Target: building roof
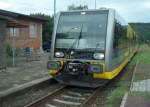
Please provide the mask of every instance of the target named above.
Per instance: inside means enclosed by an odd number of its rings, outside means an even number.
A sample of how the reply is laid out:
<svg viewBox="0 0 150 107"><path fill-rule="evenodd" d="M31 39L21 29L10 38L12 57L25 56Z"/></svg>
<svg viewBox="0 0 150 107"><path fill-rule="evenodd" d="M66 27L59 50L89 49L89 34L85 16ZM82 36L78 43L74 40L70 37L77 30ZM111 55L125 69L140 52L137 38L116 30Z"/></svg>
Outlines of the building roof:
<svg viewBox="0 0 150 107"><path fill-rule="evenodd" d="M32 20L37 21L45 22L47 20L44 19L31 16L18 13L8 11L0 9L0 16L3 16L15 18L24 18Z"/></svg>
<svg viewBox="0 0 150 107"><path fill-rule="evenodd" d="M12 27L23 28L28 26L26 25L18 22L18 21L11 17L0 15L0 19L2 20L6 20L7 22L7 27Z"/></svg>

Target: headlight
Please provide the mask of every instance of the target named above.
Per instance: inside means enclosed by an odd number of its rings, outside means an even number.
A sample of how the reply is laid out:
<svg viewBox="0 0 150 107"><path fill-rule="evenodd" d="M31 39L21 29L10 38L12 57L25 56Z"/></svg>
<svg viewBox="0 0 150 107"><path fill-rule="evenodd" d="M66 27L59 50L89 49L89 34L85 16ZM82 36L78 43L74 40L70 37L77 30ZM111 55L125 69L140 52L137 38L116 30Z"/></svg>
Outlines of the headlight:
<svg viewBox="0 0 150 107"><path fill-rule="evenodd" d="M94 56L93 54L94 59L99 59L100 60L104 59L105 56L104 53L94 53Z"/></svg>
<svg viewBox="0 0 150 107"><path fill-rule="evenodd" d="M55 57L61 58L64 57L64 53L62 52L55 52Z"/></svg>
<svg viewBox="0 0 150 107"><path fill-rule="evenodd" d="M59 62L53 61L48 61L47 66L48 69L55 70L53 69L57 70L60 69L60 65Z"/></svg>

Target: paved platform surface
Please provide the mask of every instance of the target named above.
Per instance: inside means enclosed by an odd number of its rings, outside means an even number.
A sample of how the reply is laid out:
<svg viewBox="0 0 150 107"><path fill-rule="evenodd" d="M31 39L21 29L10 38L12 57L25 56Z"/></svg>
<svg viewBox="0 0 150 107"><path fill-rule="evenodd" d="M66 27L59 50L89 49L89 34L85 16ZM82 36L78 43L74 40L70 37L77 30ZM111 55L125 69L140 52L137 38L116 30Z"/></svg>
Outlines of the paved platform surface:
<svg viewBox="0 0 150 107"><path fill-rule="evenodd" d="M41 60L37 61L34 61L23 63L23 66L11 67L7 68L5 72L0 72L0 93L4 92L5 91L16 87L20 87L23 84L25 84L29 82L44 78L46 78L50 77L47 71L46 64L48 59L48 55L41 57Z"/></svg>
<svg viewBox="0 0 150 107"><path fill-rule="evenodd" d="M150 64L138 64L134 75L135 75L133 79L133 82L131 86L131 91L134 92L134 91L141 92L145 92L149 91L150 93Z"/></svg>
<svg viewBox="0 0 150 107"><path fill-rule="evenodd" d="M126 103L124 107L150 107L150 100L147 99L141 96L136 96L138 95L134 96L129 94L128 98L127 99Z"/></svg>
<svg viewBox="0 0 150 107"><path fill-rule="evenodd" d="M126 99L125 103L123 107L150 107L150 64L138 64L136 68L135 69L133 79L133 81L131 85L130 92L128 92L128 95Z"/></svg>

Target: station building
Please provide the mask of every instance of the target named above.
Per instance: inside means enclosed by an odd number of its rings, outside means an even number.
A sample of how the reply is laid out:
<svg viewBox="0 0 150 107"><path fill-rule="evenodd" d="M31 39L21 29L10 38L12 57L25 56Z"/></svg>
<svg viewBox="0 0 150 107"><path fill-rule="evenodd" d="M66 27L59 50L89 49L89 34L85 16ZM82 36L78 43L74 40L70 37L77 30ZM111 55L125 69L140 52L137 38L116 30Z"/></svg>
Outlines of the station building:
<svg viewBox="0 0 150 107"><path fill-rule="evenodd" d="M5 45L10 45L11 47L16 49L16 53L19 55L23 55L24 53L24 48L29 47L34 52L42 52L42 24L46 21L42 19L22 14L12 12L3 10L0 10L0 39L1 45L3 41L4 43L5 41ZM0 46L3 47L2 45Z"/></svg>

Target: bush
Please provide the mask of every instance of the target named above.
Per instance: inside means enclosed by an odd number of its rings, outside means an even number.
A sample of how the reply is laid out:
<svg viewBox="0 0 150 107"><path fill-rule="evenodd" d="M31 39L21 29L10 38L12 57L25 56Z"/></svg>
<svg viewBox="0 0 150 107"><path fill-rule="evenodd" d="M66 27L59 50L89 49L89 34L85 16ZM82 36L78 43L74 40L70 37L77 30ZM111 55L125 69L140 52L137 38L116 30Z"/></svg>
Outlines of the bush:
<svg viewBox="0 0 150 107"><path fill-rule="evenodd" d="M8 57L13 56L13 49L10 44L7 44L6 47L6 56Z"/></svg>

